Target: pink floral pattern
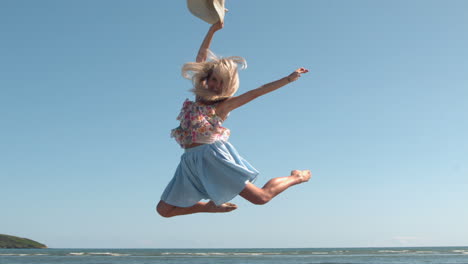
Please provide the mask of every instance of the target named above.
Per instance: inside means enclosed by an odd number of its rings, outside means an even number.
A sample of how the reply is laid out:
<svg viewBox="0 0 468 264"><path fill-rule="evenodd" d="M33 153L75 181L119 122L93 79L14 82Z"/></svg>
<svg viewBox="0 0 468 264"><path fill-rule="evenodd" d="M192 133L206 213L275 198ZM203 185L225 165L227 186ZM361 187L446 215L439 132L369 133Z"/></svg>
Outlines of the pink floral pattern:
<svg viewBox="0 0 468 264"><path fill-rule="evenodd" d="M216 115L215 110L216 104L212 105L208 105L198 102L193 102L186 98L180 113L177 118L180 122L180 126L171 131L171 137L174 137L177 142L183 147L193 143L206 143L204 144L212 143L218 140L227 141L230 135L230 130L226 128L222 127L223 120L218 116Z"/></svg>

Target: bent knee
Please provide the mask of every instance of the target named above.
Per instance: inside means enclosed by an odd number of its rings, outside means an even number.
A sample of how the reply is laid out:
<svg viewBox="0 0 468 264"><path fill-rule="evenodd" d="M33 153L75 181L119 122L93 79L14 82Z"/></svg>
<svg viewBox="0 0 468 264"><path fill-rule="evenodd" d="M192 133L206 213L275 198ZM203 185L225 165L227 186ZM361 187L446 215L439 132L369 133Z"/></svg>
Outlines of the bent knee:
<svg viewBox="0 0 468 264"><path fill-rule="evenodd" d="M250 201L253 202L251 203L258 205L263 205L269 202L272 198L268 196L258 196L260 197L256 197Z"/></svg>
<svg viewBox="0 0 468 264"><path fill-rule="evenodd" d="M245 199L253 204L258 205L263 205L267 203L272 200L273 196L273 195L263 189L259 188L254 185L250 183L248 183L245 188L241 191L239 195L243 197Z"/></svg>
<svg viewBox="0 0 468 264"><path fill-rule="evenodd" d="M173 211L173 206L170 205L162 201L160 201L156 207L156 210L159 215L166 218L174 216L171 213L172 209Z"/></svg>

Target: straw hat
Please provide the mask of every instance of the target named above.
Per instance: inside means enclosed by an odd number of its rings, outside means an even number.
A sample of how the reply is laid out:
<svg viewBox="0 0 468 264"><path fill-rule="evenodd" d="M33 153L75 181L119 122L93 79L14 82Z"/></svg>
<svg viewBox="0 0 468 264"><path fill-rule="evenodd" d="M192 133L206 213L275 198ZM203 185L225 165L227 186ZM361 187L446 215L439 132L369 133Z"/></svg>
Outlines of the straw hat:
<svg viewBox="0 0 468 264"><path fill-rule="evenodd" d="M197 17L205 21L210 24L214 24L219 21L223 21L226 10L227 11L224 7L224 0L187 0L187 6L191 13Z"/></svg>

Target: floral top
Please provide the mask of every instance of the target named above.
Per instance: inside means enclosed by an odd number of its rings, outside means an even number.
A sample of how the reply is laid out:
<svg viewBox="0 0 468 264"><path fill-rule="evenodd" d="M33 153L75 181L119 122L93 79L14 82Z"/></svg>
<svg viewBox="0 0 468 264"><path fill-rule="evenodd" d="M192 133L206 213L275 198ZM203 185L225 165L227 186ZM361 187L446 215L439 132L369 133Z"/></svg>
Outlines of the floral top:
<svg viewBox="0 0 468 264"><path fill-rule="evenodd" d="M199 143L208 144L219 140L223 141L227 141L230 135L230 130L221 126L223 121L219 116L216 115L215 110L216 104L210 105L206 105L200 102L193 102L186 98L180 113L177 118L180 122L180 126L171 130L171 137L174 137L177 142L183 147L193 143Z"/></svg>

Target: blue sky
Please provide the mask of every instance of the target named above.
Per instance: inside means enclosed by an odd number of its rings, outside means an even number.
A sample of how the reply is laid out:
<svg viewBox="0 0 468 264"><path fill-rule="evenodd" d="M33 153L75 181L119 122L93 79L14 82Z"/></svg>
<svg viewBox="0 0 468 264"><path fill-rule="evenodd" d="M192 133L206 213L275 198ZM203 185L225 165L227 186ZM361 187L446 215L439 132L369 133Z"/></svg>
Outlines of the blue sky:
<svg viewBox="0 0 468 264"><path fill-rule="evenodd" d="M246 58L249 67L240 73L241 93L285 76L298 67L306 67L311 71L298 81L232 112L225 124L232 131L231 142L262 173L256 184L263 185L270 177L287 176L292 169L310 169L314 177L309 183L293 187L265 206L253 206L240 198L233 199L240 209L228 214L201 214L169 219L160 218L153 210L165 186L172 177L182 151L169 135L170 130L178 125L175 119L185 98L191 98L189 82L179 75L183 62L193 61L209 25L189 14L184 1L113 1L5 0L0 2L0 131L1 233L32 238L53 247L122 247L145 248L200 247L368 247L391 246L468 246L468 150L468 80L466 76L468 69L468 2L460 0L442 1L421 0L405 1L338 0L330 1L227 1L226 27L215 35L211 49L220 56L240 55Z"/></svg>

